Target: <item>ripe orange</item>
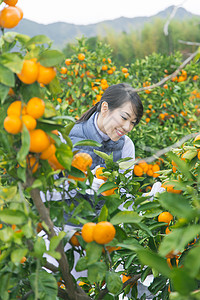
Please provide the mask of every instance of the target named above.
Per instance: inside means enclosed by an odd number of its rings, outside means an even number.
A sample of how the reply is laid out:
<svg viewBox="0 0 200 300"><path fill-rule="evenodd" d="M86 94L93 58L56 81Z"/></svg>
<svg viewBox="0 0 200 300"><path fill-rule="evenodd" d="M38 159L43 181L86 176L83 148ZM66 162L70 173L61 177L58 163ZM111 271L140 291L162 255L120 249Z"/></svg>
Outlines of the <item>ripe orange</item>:
<svg viewBox="0 0 200 300"><path fill-rule="evenodd" d="M26 262L27 258L25 256L20 260L20 263L24 264L22 263Z"/></svg>
<svg viewBox="0 0 200 300"><path fill-rule="evenodd" d="M102 175L103 173L103 169L106 169L104 167L100 167L97 169L96 170L95 174L98 179L101 179L105 181L107 180L107 177L106 177Z"/></svg>
<svg viewBox="0 0 200 300"><path fill-rule="evenodd" d="M78 59L82 61L85 59L85 54L83 53L79 53L78 55Z"/></svg>
<svg viewBox="0 0 200 300"><path fill-rule="evenodd" d="M87 167L89 167L90 168L92 164L92 157L87 153L82 152L75 154L72 161L72 166L84 172L87 171Z"/></svg>
<svg viewBox="0 0 200 300"><path fill-rule="evenodd" d="M77 238L78 234L80 236L81 235L80 232L76 231L78 232L75 232L75 233L71 238L69 242L74 246L78 246L76 247L80 246L80 244Z"/></svg>
<svg viewBox="0 0 200 300"><path fill-rule="evenodd" d="M6 28L13 28L18 25L19 21L21 20L21 16L19 10L14 6L7 6L9 7L5 7L0 13L0 23L1 27Z"/></svg>
<svg viewBox="0 0 200 300"><path fill-rule="evenodd" d="M37 171L39 164L35 157L34 156L30 156L27 158L28 168L30 168L33 174L34 173Z"/></svg>
<svg viewBox="0 0 200 300"><path fill-rule="evenodd" d="M84 224L82 228L82 237L85 242L89 243L93 241L94 241L93 233L96 226L96 224L91 222L87 222L89 223Z"/></svg>
<svg viewBox="0 0 200 300"><path fill-rule="evenodd" d="M49 165L53 168L51 169L58 170L63 170L65 169L59 162L56 156L54 155L56 154L54 154L50 156L48 160Z"/></svg>
<svg viewBox="0 0 200 300"><path fill-rule="evenodd" d="M166 211L161 213L160 213L158 217L158 222L164 222L169 224L173 219L173 218L172 214Z"/></svg>
<svg viewBox="0 0 200 300"><path fill-rule="evenodd" d="M9 105L9 106L7 110L7 114L8 116L11 115L15 115L19 117L22 115L20 114L25 114L26 112L26 108L24 105L22 109L22 102L18 100L13 102Z"/></svg>
<svg viewBox="0 0 200 300"><path fill-rule="evenodd" d="M31 84L35 82L38 76L39 69L37 64L36 59L32 59L28 60L24 60L23 65L21 72L17 74L18 78L24 83L27 84Z"/></svg>
<svg viewBox="0 0 200 300"><path fill-rule="evenodd" d="M39 62L38 67L39 65L39 71L37 79L38 82L45 85L50 83L54 78L56 75L56 69L53 67L46 67L42 66Z"/></svg>
<svg viewBox="0 0 200 300"><path fill-rule="evenodd" d="M30 131L30 147L29 151L32 152L38 153L42 152L49 147L50 143L50 140L48 136L43 130L39 129L35 129L35 130Z"/></svg>
<svg viewBox="0 0 200 300"><path fill-rule="evenodd" d="M49 144L51 145L41 153L40 158L41 159L45 160L50 158L54 153L55 155L56 150L56 146L52 143L53 144Z"/></svg>
<svg viewBox="0 0 200 300"><path fill-rule="evenodd" d="M37 122L31 115L25 114L27 115L23 115L22 118L22 123L25 124L26 128L30 131L30 130L34 130L36 128Z"/></svg>
<svg viewBox="0 0 200 300"><path fill-rule="evenodd" d="M32 117L36 119L40 118L44 114L45 108L45 104L43 100L37 97L34 97L32 98L28 101L26 109L27 109L27 114L31 115Z"/></svg>
<svg viewBox="0 0 200 300"><path fill-rule="evenodd" d="M135 175L138 176L140 176L140 178L143 174L143 170L139 165L135 165L134 167L134 171L133 169Z"/></svg>
<svg viewBox="0 0 200 300"><path fill-rule="evenodd" d="M106 72L109 74L113 74L113 69L110 69Z"/></svg>
<svg viewBox="0 0 200 300"><path fill-rule="evenodd" d="M21 120L18 116L14 115L11 115L7 116L4 120L4 127L7 132L13 134L17 134L21 131L22 127L22 122Z"/></svg>
<svg viewBox="0 0 200 300"><path fill-rule="evenodd" d="M128 73L128 69L126 68L122 68L122 72L124 73Z"/></svg>
<svg viewBox="0 0 200 300"><path fill-rule="evenodd" d="M65 63L67 66L71 64L71 59L67 59L66 58Z"/></svg>
<svg viewBox="0 0 200 300"><path fill-rule="evenodd" d="M101 69L104 71L105 71L109 68L108 67L107 65L103 65Z"/></svg>
<svg viewBox="0 0 200 300"><path fill-rule="evenodd" d="M4 0L4 4L5 3L10 6L15 6L17 4L18 0Z"/></svg>
<svg viewBox="0 0 200 300"><path fill-rule="evenodd" d="M149 168L148 164L144 161L144 162L139 163L138 166L142 168L144 173L146 173L147 172Z"/></svg>
<svg viewBox="0 0 200 300"><path fill-rule="evenodd" d="M198 140L200 140L200 135L197 135L194 140L194 142Z"/></svg>
<svg viewBox="0 0 200 300"><path fill-rule="evenodd" d="M168 181L165 181L162 185L162 187L166 188L166 191L172 193L179 194L183 191L181 190L174 189L174 184L169 184ZM174 181L176 181L175 179Z"/></svg>
<svg viewBox="0 0 200 300"><path fill-rule="evenodd" d="M95 227L94 226L93 237L95 242L99 244L106 244L112 241L115 236L116 231L114 226L109 222L105 221L104 221L97 223Z"/></svg>

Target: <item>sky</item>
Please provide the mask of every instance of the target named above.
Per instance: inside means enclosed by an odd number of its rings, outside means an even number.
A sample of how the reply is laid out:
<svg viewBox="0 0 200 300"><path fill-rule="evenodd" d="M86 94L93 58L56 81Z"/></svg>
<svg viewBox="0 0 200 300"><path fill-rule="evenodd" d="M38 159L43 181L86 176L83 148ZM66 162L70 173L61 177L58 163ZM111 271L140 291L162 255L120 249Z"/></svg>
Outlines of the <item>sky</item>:
<svg viewBox="0 0 200 300"><path fill-rule="evenodd" d="M80 25L85 25L97 23L106 20L112 20L123 16L130 18L141 16L152 16L172 5L180 5L189 11L200 16L200 0L31 0L33 1L25 0L18 0L18 6L24 11L24 18L34 21L41 24L48 24L60 21Z"/></svg>

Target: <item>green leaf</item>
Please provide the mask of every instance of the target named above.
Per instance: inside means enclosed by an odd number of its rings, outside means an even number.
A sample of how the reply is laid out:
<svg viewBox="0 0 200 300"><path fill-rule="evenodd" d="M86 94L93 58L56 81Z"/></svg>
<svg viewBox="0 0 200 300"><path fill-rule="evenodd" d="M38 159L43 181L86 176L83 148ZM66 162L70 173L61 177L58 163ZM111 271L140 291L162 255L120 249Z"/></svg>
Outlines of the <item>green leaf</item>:
<svg viewBox="0 0 200 300"><path fill-rule="evenodd" d="M70 146L63 143L57 148L56 153L57 154L55 154L60 164L64 166L67 170L69 170L71 169L71 165L73 157L73 153L71 148Z"/></svg>
<svg viewBox="0 0 200 300"><path fill-rule="evenodd" d="M101 283L104 279L106 274L107 268L106 264L103 262L96 262L88 267L88 279L92 285L95 281L95 283Z"/></svg>
<svg viewBox="0 0 200 300"><path fill-rule="evenodd" d="M6 243L7 242L11 241L13 237L14 233L14 232L11 227L7 227L4 229L0 230L0 240L1 240ZM0 257L1 259L1 255Z"/></svg>
<svg viewBox="0 0 200 300"><path fill-rule="evenodd" d="M143 248L136 239L132 238L131 239L125 240L124 239L123 243L118 243L117 246L127 249L131 250L135 252L139 251L139 250L143 249Z"/></svg>
<svg viewBox="0 0 200 300"><path fill-rule="evenodd" d="M32 273L29 277L31 286L34 292L36 291L36 286L38 286L39 298L41 300L56 300L57 298L57 291L58 289L57 282L53 275L43 270L39 271L38 277L35 273Z"/></svg>
<svg viewBox="0 0 200 300"><path fill-rule="evenodd" d="M197 150L189 150L185 152L182 157L183 158L190 160L192 160L197 154L198 153Z"/></svg>
<svg viewBox="0 0 200 300"><path fill-rule="evenodd" d="M41 64L42 65L46 67L52 67L57 65L63 62L64 58L65 58L64 53L58 50L46 50L39 56L38 60Z"/></svg>
<svg viewBox="0 0 200 300"><path fill-rule="evenodd" d="M137 212L131 211L122 211L118 213L109 221L114 225L116 225L122 223L139 223L141 222L143 218L136 213Z"/></svg>
<svg viewBox="0 0 200 300"><path fill-rule="evenodd" d="M97 195L98 195L104 192L105 191L115 188L117 188L116 184L113 182L106 182L102 184L102 185L98 190Z"/></svg>
<svg viewBox="0 0 200 300"><path fill-rule="evenodd" d="M21 259L28 253L28 249L26 248L20 248L22 249L17 249L11 252L11 261L14 263L20 263Z"/></svg>
<svg viewBox="0 0 200 300"><path fill-rule="evenodd" d="M15 35L16 40L18 40L21 44L25 45L28 41L29 39L30 41L30 37L29 36L24 34L16 33L16 37Z"/></svg>
<svg viewBox="0 0 200 300"><path fill-rule="evenodd" d="M98 222L105 221L107 221L108 217L108 207L107 209L106 205L104 205L101 210L100 214L98 218Z"/></svg>
<svg viewBox="0 0 200 300"><path fill-rule="evenodd" d="M191 291L192 291L197 288L197 285L196 280L190 277L187 270L182 269L178 268L173 268L171 272L170 276L173 282L173 285L176 291L177 291L182 295L189 295Z"/></svg>
<svg viewBox="0 0 200 300"><path fill-rule="evenodd" d="M166 193L160 193L158 197L158 199L161 204L165 209L169 210L172 214L181 218L191 219L191 218L195 217L196 212L195 211L190 204L188 200L185 196L179 194L175 194L164 192Z"/></svg>
<svg viewBox="0 0 200 300"><path fill-rule="evenodd" d="M193 178L192 175L189 170L189 165L183 160L178 157L178 156L171 152L170 152L166 155L169 156L170 160L173 160L177 165L178 170L183 174L190 180L194 179Z"/></svg>
<svg viewBox="0 0 200 300"><path fill-rule="evenodd" d="M77 262L76 267L75 265L75 270L78 272L80 272L87 269L87 259L85 256L80 258L79 259Z"/></svg>
<svg viewBox="0 0 200 300"><path fill-rule="evenodd" d="M7 86L3 84L0 83L0 96L1 104L3 104L8 94L9 90L9 86Z"/></svg>
<svg viewBox="0 0 200 300"><path fill-rule="evenodd" d="M48 85L49 91L55 96L53 97L57 97L58 94L62 93L62 87L61 89L59 78L58 80L57 75Z"/></svg>
<svg viewBox="0 0 200 300"><path fill-rule="evenodd" d="M33 44L42 44L46 43L49 44L53 41L50 39L45 35L37 35L35 36L28 41L25 46L27 47Z"/></svg>
<svg viewBox="0 0 200 300"><path fill-rule="evenodd" d="M103 152L99 151L95 149L94 148L94 153L101 157L102 158L106 161L111 161L112 163L112 160L110 156Z"/></svg>
<svg viewBox="0 0 200 300"><path fill-rule="evenodd" d="M86 252L87 262L88 266L92 264L93 264L99 260L102 254L102 252L103 246L98 244L94 242L93 242L86 244Z"/></svg>
<svg viewBox="0 0 200 300"><path fill-rule="evenodd" d="M58 236L56 236L52 237L50 241L49 250L52 251L56 249L61 241L66 235L67 234L63 231L62 231L60 232L59 232Z"/></svg>
<svg viewBox="0 0 200 300"><path fill-rule="evenodd" d="M83 140L79 141L73 145L75 146L73 147L80 146L90 146L95 147L99 147L103 146L99 143L93 140L87 139L89 140Z"/></svg>
<svg viewBox="0 0 200 300"><path fill-rule="evenodd" d="M18 210L15 210L5 209L1 211L0 212L0 220L3 222L10 224L15 224L17 225L25 223L27 221L27 217L26 216L22 211Z"/></svg>
<svg viewBox="0 0 200 300"><path fill-rule="evenodd" d="M120 275L114 272L109 272L109 270L106 274L106 281L107 287L109 292L115 295L117 295L122 289L123 284L121 279Z"/></svg>
<svg viewBox="0 0 200 300"><path fill-rule="evenodd" d="M69 172L70 175L74 177L81 178L85 178L85 174L83 172L76 168L72 166L70 171Z"/></svg>
<svg viewBox="0 0 200 300"><path fill-rule="evenodd" d="M0 83L1 83L10 87L14 87L15 83L15 79L14 74L11 70L4 66L5 65L0 64Z"/></svg>
<svg viewBox="0 0 200 300"><path fill-rule="evenodd" d="M0 64L4 65L6 67L12 71L12 72L16 73L20 73L23 65L23 59L18 55L20 54L14 53L3 53L0 57Z"/></svg>
<svg viewBox="0 0 200 300"><path fill-rule="evenodd" d="M26 181L26 169L20 166L17 168L17 174L18 178L24 182Z"/></svg>
<svg viewBox="0 0 200 300"><path fill-rule="evenodd" d="M170 268L168 267L167 260L160 256L156 253L146 249L141 250L137 251L138 257L142 263L143 264L155 269L165 276L169 278L170 274Z"/></svg>
<svg viewBox="0 0 200 300"><path fill-rule="evenodd" d="M26 157L29 152L30 144L30 135L28 130L24 124L21 136L21 147L19 151L17 153L17 160L20 165L24 168L26 167Z"/></svg>
<svg viewBox="0 0 200 300"><path fill-rule="evenodd" d="M188 243L192 241L196 236L198 234L200 234L200 225L188 225L187 227L181 228L174 228L171 232L171 233L165 236L160 245L159 251L162 256L168 255L167 254L171 251L175 251L177 254L179 251L183 251Z"/></svg>
<svg viewBox="0 0 200 300"><path fill-rule="evenodd" d="M37 257L42 258L43 255L46 251L46 247L45 242L43 237L38 237L35 243L34 244L34 253Z"/></svg>
<svg viewBox="0 0 200 300"><path fill-rule="evenodd" d="M24 101L28 102L31 98L36 97L43 99L44 98L43 89L41 89L38 83L39 82L36 82L32 84L22 84L20 88L20 93L22 94Z"/></svg>
<svg viewBox="0 0 200 300"><path fill-rule="evenodd" d="M200 246L195 246L197 247L192 248L185 257L184 262L184 266L186 270L187 270L189 275L194 278L199 274L200 270L200 260L198 259L200 256Z"/></svg>

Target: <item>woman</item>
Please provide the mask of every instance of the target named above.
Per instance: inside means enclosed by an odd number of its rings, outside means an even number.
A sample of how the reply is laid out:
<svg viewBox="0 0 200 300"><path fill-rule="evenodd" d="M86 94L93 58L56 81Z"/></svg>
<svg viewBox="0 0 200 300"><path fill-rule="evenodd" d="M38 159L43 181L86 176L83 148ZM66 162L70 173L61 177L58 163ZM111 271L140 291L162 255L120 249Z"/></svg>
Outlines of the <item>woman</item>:
<svg viewBox="0 0 200 300"><path fill-rule="evenodd" d="M70 132L69 136L73 144L81 140L90 139L98 142L103 145L100 147L84 146L84 150L81 146L77 146L72 150L81 150L82 152L86 152L90 154L93 160L92 169L99 165L104 166L105 164L104 160L93 152L94 149L110 154L113 153L113 160L116 161L121 158L131 157L131 158L135 159L135 148L133 142L127 135L139 122L143 114L143 106L139 96L138 95L131 86L125 83L119 83L111 86L107 88L99 102L85 113L82 116L76 123Z"/></svg>

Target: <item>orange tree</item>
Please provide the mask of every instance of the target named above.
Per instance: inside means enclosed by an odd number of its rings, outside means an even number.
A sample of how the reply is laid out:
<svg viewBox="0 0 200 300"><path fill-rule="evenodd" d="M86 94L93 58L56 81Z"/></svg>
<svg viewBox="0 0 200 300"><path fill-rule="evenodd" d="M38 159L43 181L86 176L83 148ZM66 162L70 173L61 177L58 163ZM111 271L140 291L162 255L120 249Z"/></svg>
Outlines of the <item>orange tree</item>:
<svg viewBox="0 0 200 300"><path fill-rule="evenodd" d="M103 171L105 182L93 197L86 196L94 177L89 168L91 160L87 159L82 163L73 164L73 155L76 161L82 161L83 155L75 157L68 133L74 122L93 100L97 102L108 85L124 81L133 84L139 73L131 71L134 67L125 66L117 71L111 59L111 49L107 46L99 44L96 52L90 53L86 48L84 39L80 39L76 54L72 58L64 57L62 52L50 49L51 41L45 36L40 35L32 38L17 33L3 32L1 38L0 75L1 122L0 131L1 147L0 224L0 287L2 299L27 298L46 299L47 295L52 299L117 299L120 293L127 293L132 285L131 296L137 298L137 284L131 285L139 279L144 280L148 274L153 273L155 278L149 290L159 299L167 299L169 295L168 285L170 279L171 289L182 296L187 297L195 290L199 269L192 273L193 269L187 266L187 271L175 271L167 263L168 255L180 255L187 240L179 246L165 236L166 223L160 223L157 217L165 210L171 212L175 222L181 214L170 209L169 199L175 199L167 194L150 202L147 197L142 196L142 192L149 182L149 177L154 180L157 171L161 174L160 181L165 175L156 165L148 175L146 165L140 165L142 171L136 174L130 169L121 174L118 169L132 168L127 160L120 160L114 163L112 157L96 151L106 161L106 167ZM183 231L174 233L187 235L187 228L195 233L195 239L198 232L198 198L196 190L198 176L192 175L192 182L189 176L192 165L179 163L179 158L173 157L177 169L184 177L181 187L175 182L174 187L187 192L181 195L184 205L177 201L184 210L188 196L194 204L191 211L188 207L181 213L182 218L178 223ZM64 229L66 214L70 223L81 228L75 236L79 242L73 242L72 236L67 236ZM87 270L87 276L81 279L80 286L72 271L77 253L80 257L75 265L77 272ZM146 85L157 78L143 73L140 81ZM57 265L50 264L44 257L45 252L56 259ZM38 233L42 229L51 243L47 247L43 238ZM60 201L49 200L49 195L57 193L61 196ZM198 252L195 248L188 260L196 261ZM80 233L82 225L91 229L86 233L87 238ZM188 83L192 91L198 79L189 79ZM196 75L196 63L191 67L191 74ZM57 131L62 133L66 143L62 143ZM195 146L197 164L193 167L198 171L197 153L199 148ZM19 48L19 52L11 52L16 44ZM84 148L89 142L84 140L80 145ZM190 289L185 289L187 279L191 285ZM118 207L124 202L124 212ZM124 282L123 273L130 279ZM185 80L179 84L187 88ZM145 105L146 95L145 91L142 95ZM76 196L72 196L74 189L78 190ZM150 137L143 131L146 141ZM163 250L165 242L169 251ZM66 250L63 245L73 245ZM159 122L154 126L158 129L161 124ZM58 105L53 105L53 99L57 101ZM166 134L164 125L161 133ZM196 87L195 98L199 94ZM174 238L173 232L167 236ZM157 100L152 97L151 104ZM90 142L95 148L98 144ZM89 223L95 224L91 226L83 225ZM176 89L181 90L178 83ZM158 143L150 145L158 147ZM194 226L190 227L189 220ZM143 155L142 149L139 155Z"/></svg>

